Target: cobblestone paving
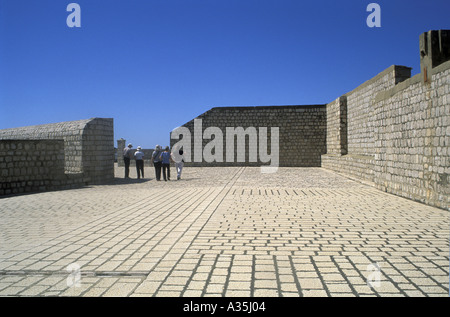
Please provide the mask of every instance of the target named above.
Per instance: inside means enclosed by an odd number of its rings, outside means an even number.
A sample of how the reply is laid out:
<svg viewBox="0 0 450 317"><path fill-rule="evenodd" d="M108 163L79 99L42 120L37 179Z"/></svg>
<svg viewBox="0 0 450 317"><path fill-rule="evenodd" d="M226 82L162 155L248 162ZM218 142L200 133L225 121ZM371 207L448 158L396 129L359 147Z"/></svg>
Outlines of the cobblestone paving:
<svg viewBox="0 0 450 317"><path fill-rule="evenodd" d="M0 198L0 296L225 296L229 297L332 296L449 296L449 212L387 194L320 168L280 168L276 174L261 174L259 168L240 167L218 168L185 168L182 181L155 182L152 169L146 168L147 178L143 180L123 180L123 169L116 167L116 183L71 190ZM131 176L136 176L132 167Z"/></svg>

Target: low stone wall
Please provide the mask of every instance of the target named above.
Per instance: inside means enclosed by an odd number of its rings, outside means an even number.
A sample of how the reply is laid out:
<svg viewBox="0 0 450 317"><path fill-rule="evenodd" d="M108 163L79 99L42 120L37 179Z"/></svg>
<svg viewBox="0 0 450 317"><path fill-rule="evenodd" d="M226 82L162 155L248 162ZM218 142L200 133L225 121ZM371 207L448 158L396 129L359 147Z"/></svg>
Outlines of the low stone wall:
<svg viewBox="0 0 450 317"><path fill-rule="evenodd" d="M61 189L77 187L89 181L81 173L69 174L65 174L64 153L64 140L2 140L0 143L0 196L13 194Z"/></svg>
<svg viewBox="0 0 450 317"><path fill-rule="evenodd" d="M83 129L82 140L82 161L83 171L91 180L93 184L100 184L114 180L114 134L113 119L101 118L96 118L88 120L88 121Z"/></svg>
<svg viewBox="0 0 450 317"><path fill-rule="evenodd" d="M374 156L352 155L346 155L342 156L338 155L328 154L322 156L322 167L333 170L355 180L360 181L364 183L373 185L374 179Z"/></svg>
<svg viewBox="0 0 450 317"><path fill-rule="evenodd" d="M110 181L114 179L114 138L113 119L95 118L90 119L23 127L0 130L0 141L7 140L64 140L64 169L66 173L83 173L85 178L89 178L91 183L98 184Z"/></svg>

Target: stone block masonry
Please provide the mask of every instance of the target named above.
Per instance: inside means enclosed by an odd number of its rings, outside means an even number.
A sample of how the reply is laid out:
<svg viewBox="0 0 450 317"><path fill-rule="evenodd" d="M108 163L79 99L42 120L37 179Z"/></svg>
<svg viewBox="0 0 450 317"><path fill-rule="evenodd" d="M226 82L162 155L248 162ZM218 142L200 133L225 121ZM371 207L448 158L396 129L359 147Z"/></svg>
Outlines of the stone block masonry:
<svg viewBox="0 0 450 317"><path fill-rule="evenodd" d="M367 81L352 91L342 96L327 105L327 155L322 156L323 167L332 169L369 183L373 183L373 177L375 125L374 119L373 97L379 92L390 88L403 81L410 76L411 68L402 66L391 66L370 80Z"/></svg>
<svg viewBox="0 0 450 317"><path fill-rule="evenodd" d="M0 142L0 196L3 195L52 190L64 188L72 188L84 183L85 180L82 174L64 174L64 140L4 140Z"/></svg>
<svg viewBox="0 0 450 317"><path fill-rule="evenodd" d="M82 160L83 172L91 178L93 184L98 184L113 180L114 176L114 136L113 119L96 118L88 121L83 129L82 146Z"/></svg>
<svg viewBox="0 0 450 317"><path fill-rule="evenodd" d="M378 94L374 100L374 125L376 132L374 141L375 151L374 182L379 189L442 208L450 209L450 61L428 71L431 81L430 85L422 83L422 73L396 87Z"/></svg>
<svg viewBox="0 0 450 317"><path fill-rule="evenodd" d="M17 162L18 166L14 165L12 170L5 171L2 167L2 187L9 189L25 182L47 182L46 189L66 188L77 185L98 184L114 180L114 152L113 119L94 118L92 119L57 123L0 130L0 143L2 149L10 148L1 152L0 161L3 164ZM47 155L37 157L31 149L45 147L47 152L52 148L58 148L57 153L52 153L50 160ZM4 190L3 195L22 191ZM17 161L19 156L25 156L27 161ZM27 176L25 172L20 167L27 167ZM34 159L39 166L31 165ZM43 186L38 186L38 190L45 190ZM25 178L31 177L32 181ZM31 187L36 190L36 185ZM32 168L43 167L36 169Z"/></svg>
<svg viewBox="0 0 450 317"><path fill-rule="evenodd" d="M410 68L401 66L392 66L354 90L327 105L327 154L322 156L322 166L372 185L384 191L444 209L450 209L450 50L450 31L428 31L420 36L420 55L422 72L410 79Z"/></svg>
<svg viewBox="0 0 450 317"><path fill-rule="evenodd" d="M195 118L202 120L201 135L209 127L219 128L222 132L223 156L213 162L206 162L204 158L199 163L194 156L195 146L194 141L196 132L194 128L195 119L183 125L191 131L191 153L184 153L188 158L186 166L257 166L266 165L261 160L258 151L259 142L251 142L247 135L244 146L238 149L238 141L234 142L234 148L227 146L227 128L241 128L245 129L254 128L259 136L259 128L267 128L267 149L268 155L271 150L271 128L279 128L279 167L316 167L321 166L321 155L326 153L326 110L325 105L313 105L311 106L267 106L245 107L216 107ZM212 140L207 137L202 137L202 150ZM252 161L249 156L249 152L258 153L256 161ZM245 159L243 163L238 160L238 155L245 151ZM171 135L171 147L179 141ZM230 150L234 160L228 160Z"/></svg>

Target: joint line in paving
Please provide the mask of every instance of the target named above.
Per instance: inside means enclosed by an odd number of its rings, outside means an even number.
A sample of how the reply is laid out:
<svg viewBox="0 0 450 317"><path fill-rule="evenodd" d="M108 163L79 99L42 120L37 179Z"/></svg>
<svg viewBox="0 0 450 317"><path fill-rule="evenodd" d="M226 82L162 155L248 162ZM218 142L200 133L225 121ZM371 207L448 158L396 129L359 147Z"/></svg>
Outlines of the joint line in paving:
<svg viewBox="0 0 450 317"><path fill-rule="evenodd" d="M298 291L299 296L302 297L303 295L303 293L302 288L298 279L298 277L296 273L295 265L294 265L292 256L287 257L289 258L290 267L293 275L294 281Z"/></svg>

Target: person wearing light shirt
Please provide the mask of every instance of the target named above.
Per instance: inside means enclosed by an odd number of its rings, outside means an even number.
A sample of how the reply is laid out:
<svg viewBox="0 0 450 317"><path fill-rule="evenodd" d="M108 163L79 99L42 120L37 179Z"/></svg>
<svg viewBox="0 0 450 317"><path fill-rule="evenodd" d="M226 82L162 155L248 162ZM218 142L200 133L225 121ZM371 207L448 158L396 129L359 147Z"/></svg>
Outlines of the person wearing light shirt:
<svg viewBox="0 0 450 317"><path fill-rule="evenodd" d="M172 159L175 163L175 165L177 173L177 180L179 180L181 179L181 175L184 164L184 157L183 155L184 153L182 148L176 147L177 148L173 149L172 155Z"/></svg>
<svg viewBox="0 0 450 317"><path fill-rule="evenodd" d="M144 162L143 157L144 159L144 154L141 150L141 147L139 146L138 145L137 150L134 154L134 155L136 162L137 177L139 180L142 174L142 178L144 178Z"/></svg>

